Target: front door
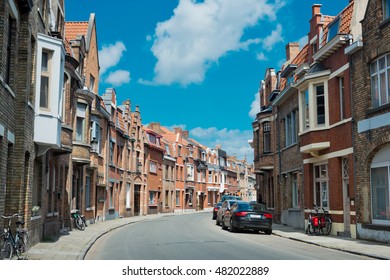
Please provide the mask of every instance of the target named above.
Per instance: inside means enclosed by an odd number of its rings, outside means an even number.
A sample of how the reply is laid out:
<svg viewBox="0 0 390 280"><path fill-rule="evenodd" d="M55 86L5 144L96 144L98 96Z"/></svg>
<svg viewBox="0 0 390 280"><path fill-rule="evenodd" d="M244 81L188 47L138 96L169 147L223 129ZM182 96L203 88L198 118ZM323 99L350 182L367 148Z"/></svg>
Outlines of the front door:
<svg viewBox="0 0 390 280"><path fill-rule="evenodd" d="M140 214L140 185L135 185L134 194L134 214L135 216L139 216Z"/></svg>

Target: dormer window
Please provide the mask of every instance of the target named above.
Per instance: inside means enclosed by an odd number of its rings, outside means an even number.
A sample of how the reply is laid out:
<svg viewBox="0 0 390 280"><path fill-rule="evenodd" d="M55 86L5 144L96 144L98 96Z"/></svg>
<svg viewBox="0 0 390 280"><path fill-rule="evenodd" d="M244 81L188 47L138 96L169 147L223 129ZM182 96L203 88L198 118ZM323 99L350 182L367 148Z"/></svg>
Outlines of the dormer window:
<svg viewBox="0 0 390 280"><path fill-rule="evenodd" d="M339 28L340 18L336 18L333 22L329 24L328 31L328 33L327 42L331 41L338 33Z"/></svg>

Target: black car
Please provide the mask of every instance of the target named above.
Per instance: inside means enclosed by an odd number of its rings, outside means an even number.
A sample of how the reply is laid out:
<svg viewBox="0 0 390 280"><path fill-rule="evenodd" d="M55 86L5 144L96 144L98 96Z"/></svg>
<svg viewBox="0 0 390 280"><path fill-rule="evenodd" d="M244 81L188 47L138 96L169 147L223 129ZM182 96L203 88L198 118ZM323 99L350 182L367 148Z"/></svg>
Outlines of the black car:
<svg viewBox="0 0 390 280"><path fill-rule="evenodd" d="M218 202L218 203L214 205L213 210L212 219L215 220L216 220L217 216L217 213L222 204L222 201Z"/></svg>
<svg viewBox="0 0 390 280"><path fill-rule="evenodd" d="M225 213L228 209L230 209L233 204L237 202L237 200L226 200L222 202L222 204L219 209L217 213L216 221L216 225L220 225L223 220Z"/></svg>
<svg viewBox="0 0 390 280"><path fill-rule="evenodd" d="M265 205L257 203L250 202L236 201L225 213L222 222L222 228L225 229L230 228L231 233L240 229L248 229L261 232L262 231L266 234L272 234L272 213L266 211Z"/></svg>

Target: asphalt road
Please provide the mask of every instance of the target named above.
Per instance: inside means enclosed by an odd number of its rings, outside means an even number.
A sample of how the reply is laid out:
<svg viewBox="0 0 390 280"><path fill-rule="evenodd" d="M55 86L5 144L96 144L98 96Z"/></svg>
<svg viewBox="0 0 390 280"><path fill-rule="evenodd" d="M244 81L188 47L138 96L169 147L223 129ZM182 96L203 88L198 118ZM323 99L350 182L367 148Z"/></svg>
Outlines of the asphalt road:
<svg viewBox="0 0 390 280"><path fill-rule="evenodd" d="M99 238L86 255L85 260L358 260L369 259L365 257L303 243L272 235L266 235L262 233L245 232L231 233L215 225L215 221L211 219L211 213L198 213L189 215L165 215L160 218L136 223L118 229Z"/></svg>

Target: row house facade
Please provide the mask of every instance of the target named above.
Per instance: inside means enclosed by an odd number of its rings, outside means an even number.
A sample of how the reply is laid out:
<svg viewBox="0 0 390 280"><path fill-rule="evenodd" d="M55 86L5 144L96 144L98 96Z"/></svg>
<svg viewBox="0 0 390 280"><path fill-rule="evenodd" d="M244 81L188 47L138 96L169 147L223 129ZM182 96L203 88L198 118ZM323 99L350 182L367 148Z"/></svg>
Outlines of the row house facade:
<svg viewBox="0 0 390 280"><path fill-rule="evenodd" d="M329 211L333 220L332 234L344 235L356 237L356 209L355 204L353 143L352 130L352 114L350 80L350 62L345 50L354 39L362 37L359 26L365 6L362 1L351 1L337 16L325 16L320 13L321 5L313 4L308 36L308 43L300 50L296 43L286 45L286 62L280 71L267 75L263 86L260 90L260 100L267 102L268 106L262 108L253 125L254 131L253 146L255 150L255 171L260 192L259 199L265 202L269 208L274 209L276 219L283 223L304 228L306 222L308 209L314 204ZM270 122L271 154L267 154L266 140L267 132L266 122ZM268 88L269 77L275 77L274 86ZM272 192L267 190L274 188Z"/></svg>
<svg viewBox="0 0 390 280"><path fill-rule="evenodd" d="M362 32L362 38L357 38L353 44L346 49L351 61L351 80L354 124L353 129L354 159L356 176L355 181L356 195L355 199L356 211L357 238L375 240L390 243L390 131L390 19L390 2L386 0L369 0L365 11L364 18L361 22Z"/></svg>
<svg viewBox="0 0 390 280"><path fill-rule="evenodd" d="M162 188L158 191L149 189L149 192L157 192L158 212L168 212L197 211L213 207L220 199L222 194L233 194L248 198L250 197L250 201L255 200L255 183L252 166L244 161L240 161L233 157L229 157L226 152L219 145L215 148L209 148L189 137L189 132L178 127L170 130L156 122L149 124L145 130L149 140L151 135L153 140L162 148L157 149L162 153L162 178L160 175L160 180L155 180L156 184L162 181ZM246 194L250 191L250 195ZM160 159L161 155L157 157ZM157 170L156 175L159 174Z"/></svg>

